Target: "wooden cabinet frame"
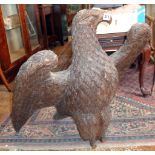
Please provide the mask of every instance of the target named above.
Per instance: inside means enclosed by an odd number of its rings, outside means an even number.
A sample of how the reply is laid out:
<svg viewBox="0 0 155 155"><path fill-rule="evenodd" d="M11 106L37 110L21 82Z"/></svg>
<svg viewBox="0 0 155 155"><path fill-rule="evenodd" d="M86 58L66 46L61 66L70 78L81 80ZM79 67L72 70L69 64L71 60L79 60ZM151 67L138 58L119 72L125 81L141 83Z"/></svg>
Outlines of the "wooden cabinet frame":
<svg viewBox="0 0 155 155"><path fill-rule="evenodd" d="M27 25L26 20L26 9L24 4L18 4L19 20L20 18L21 29L23 44L25 52L25 55L12 63L11 62L8 45L7 44L6 31L4 25L2 10L1 5L0 6L0 64L3 71L5 75L9 77L16 74L15 72L19 69L20 65L31 55L36 52L42 49L43 48L43 44L40 21L39 13L39 9L37 4L34 4L34 11L36 19L36 26L37 30L38 38L39 43L37 47L33 49L32 48L30 43L30 39Z"/></svg>

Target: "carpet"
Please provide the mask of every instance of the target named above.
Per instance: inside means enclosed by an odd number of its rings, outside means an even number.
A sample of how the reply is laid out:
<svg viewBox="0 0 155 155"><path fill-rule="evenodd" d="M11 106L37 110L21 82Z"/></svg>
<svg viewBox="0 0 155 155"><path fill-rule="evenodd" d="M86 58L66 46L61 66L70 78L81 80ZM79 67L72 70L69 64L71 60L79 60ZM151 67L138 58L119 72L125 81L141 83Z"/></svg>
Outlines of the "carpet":
<svg viewBox="0 0 155 155"><path fill-rule="evenodd" d="M109 127L106 133L106 140L102 143L97 141L97 146L96 150L105 150L108 148L120 147L125 146L126 148L130 146L135 147L143 145L155 145L155 97L151 96L146 98L142 97L139 89L138 80L138 72L133 69L129 69L125 77L121 82L116 96L115 101L111 106L112 119ZM56 121L52 119L55 112L55 108L49 107L37 111L27 122L21 130L19 134L16 135L9 117L0 124L0 148L8 150L91 150L88 141L83 141L80 137L76 128L75 124L71 118L66 118L62 120L58 120ZM152 80L151 71L153 71L153 66L147 66L147 73L145 77L145 83L148 88L150 87Z"/></svg>
<svg viewBox="0 0 155 155"><path fill-rule="evenodd" d="M38 111L32 116L21 130L19 134L16 135L11 123L10 118L6 119L0 126L0 145L4 145L11 148L11 146L24 149L23 147L27 145L30 149L36 146L39 150L44 148L44 146L49 146L49 149L54 150L67 150L90 149L89 142L81 140L75 125L71 118L64 118L66 119L55 121L51 119L55 111L56 110L52 107L48 108L45 108ZM104 147L115 145L129 145L134 143L137 145L144 142L150 142L155 145L155 107L151 106L145 105L132 99L121 96L116 96L115 103L111 105L112 119L111 123L106 133L106 138L104 143L97 142L99 148Z"/></svg>
<svg viewBox="0 0 155 155"><path fill-rule="evenodd" d="M122 96L125 96L139 102L143 103L143 104L155 106L155 96L151 96L143 97L140 90L139 83L139 72L135 69L128 69L125 74L125 75L123 79L120 83L117 93ZM152 85L153 81L154 67L154 65L149 64L146 68L144 76L144 86L149 90L151 90Z"/></svg>

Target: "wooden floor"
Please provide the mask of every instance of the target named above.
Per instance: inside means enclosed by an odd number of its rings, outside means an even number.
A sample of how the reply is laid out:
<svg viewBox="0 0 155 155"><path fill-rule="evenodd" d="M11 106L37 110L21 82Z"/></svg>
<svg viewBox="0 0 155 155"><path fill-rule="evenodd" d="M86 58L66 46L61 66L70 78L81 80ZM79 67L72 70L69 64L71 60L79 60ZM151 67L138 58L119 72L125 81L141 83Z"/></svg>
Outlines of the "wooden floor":
<svg viewBox="0 0 155 155"><path fill-rule="evenodd" d="M8 117L11 111L11 105L12 101L11 103L12 99L12 93L9 93L5 87L3 86L5 85L0 85L0 123L2 121L7 117Z"/></svg>
<svg viewBox="0 0 155 155"><path fill-rule="evenodd" d="M57 68L54 70L56 71L65 69L70 65L71 61L72 53L71 48L71 44L72 43L68 42L63 46L59 46L52 49L58 56L59 62ZM12 93L9 93L5 87L3 86L5 85L0 85L0 122L4 120L4 119L10 115L12 104ZM149 151L155 151L155 146L149 146L144 145L140 146L136 146L132 147L133 146L125 147L118 147L106 149L106 151L117 151L132 150ZM0 147L0 150L6 149ZM13 83L11 83L12 88L13 87Z"/></svg>

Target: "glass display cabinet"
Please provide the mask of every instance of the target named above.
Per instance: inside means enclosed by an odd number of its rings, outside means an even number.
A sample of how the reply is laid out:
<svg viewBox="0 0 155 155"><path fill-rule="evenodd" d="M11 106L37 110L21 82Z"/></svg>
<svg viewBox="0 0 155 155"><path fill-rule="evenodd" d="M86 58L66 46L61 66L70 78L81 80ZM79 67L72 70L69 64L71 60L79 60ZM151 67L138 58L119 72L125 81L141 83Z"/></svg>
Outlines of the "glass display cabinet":
<svg viewBox="0 0 155 155"><path fill-rule="evenodd" d="M26 59L31 55L39 50L43 48L42 41L42 37L40 23L39 12L38 5L26 4L27 5L19 4L1 4L0 7L0 64L3 71L5 75L9 77L13 75L14 75L15 72Z"/></svg>

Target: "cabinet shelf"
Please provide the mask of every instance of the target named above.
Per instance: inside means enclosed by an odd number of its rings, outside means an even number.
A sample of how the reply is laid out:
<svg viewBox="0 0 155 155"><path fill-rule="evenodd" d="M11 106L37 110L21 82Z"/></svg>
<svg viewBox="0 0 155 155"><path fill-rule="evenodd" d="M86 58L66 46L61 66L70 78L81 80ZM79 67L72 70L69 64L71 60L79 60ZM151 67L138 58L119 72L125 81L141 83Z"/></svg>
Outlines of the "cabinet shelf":
<svg viewBox="0 0 155 155"><path fill-rule="evenodd" d="M18 14L14 14L16 15L12 15L10 16L4 17L4 21L5 29L7 30L11 30L17 28L21 26L19 16Z"/></svg>
<svg viewBox="0 0 155 155"><path fill-rule="evenodd" d="M17 25L15 25L8 27L5 26L6 31L12 30L13 29L20 28L21 25L19 24Z"/></svg>

